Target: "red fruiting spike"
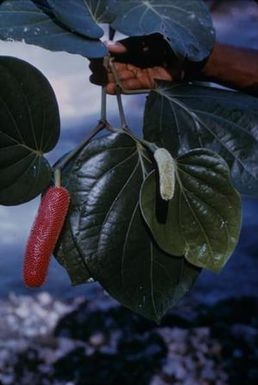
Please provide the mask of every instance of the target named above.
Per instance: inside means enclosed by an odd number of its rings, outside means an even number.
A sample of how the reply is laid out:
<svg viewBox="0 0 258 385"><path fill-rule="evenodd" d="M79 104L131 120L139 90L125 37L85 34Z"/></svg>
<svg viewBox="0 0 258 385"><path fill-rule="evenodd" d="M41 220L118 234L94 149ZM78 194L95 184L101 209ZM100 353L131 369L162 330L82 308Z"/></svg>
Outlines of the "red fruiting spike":
<svg viewBox="0 0 258 385"><path fill-rule="evenodd" d="M28 240L25 255L23 273L25 285L29 287L38 287L42 285L46 278L51 256L58 240L61 231L69 208L70 198L68 190L63 187L50 187L43 197Z"/></svg>

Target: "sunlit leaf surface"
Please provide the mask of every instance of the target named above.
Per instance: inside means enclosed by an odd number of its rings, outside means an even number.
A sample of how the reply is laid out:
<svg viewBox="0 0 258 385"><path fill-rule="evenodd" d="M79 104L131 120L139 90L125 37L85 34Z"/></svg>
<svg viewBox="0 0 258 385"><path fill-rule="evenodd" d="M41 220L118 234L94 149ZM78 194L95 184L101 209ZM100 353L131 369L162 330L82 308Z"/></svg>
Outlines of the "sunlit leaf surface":
<svg viewBox="0 0 258 385"><path fill-rule="evenodd" d="M107 51L104 45L98 40L88 39L78 34L73 33L63 25L59 23L51 14L47 13L35 3L29 0L5 0L0 5L0 39L5 40L12 40L23 41L29 44L37 45L52 51L65 51L69 53L82 55L90 58L95 57L103 57Z"/></svg>
<svg viewBox="0 0 258 385"><path fill-rule="evenodd" d="M231 255L238 241L241 224L241 207L239 195L231 185L228 166L220 156L206 149L193 150L177 159L177 177L175 195L173 199L168 202L166 215L163 220L159 219L159 212L160 206L157 205L157 179L154 171L145 181L141 193L141 207L143 215L156 241L163 250L174 255L185 255L188 261L197 266L215 271L220 271Z"/></svg>
<svg viewBox="0 0 258 385"><path fill-rule="evenodd" d="M168 149L174 157L194 148L207 148L220 154L227 162L231 170L231 174L235 187L242 193L258 197L258 99L244 94L193 85L174 85L163 83L157 90L150 93L146 106L144 128L144 134L146 139Z"/></svg>
<svg viewBox="0 0 258 385"><path fill-rule="evenodd" d="M78 208L73 211L71 224L74 237L78 248L85 261L91 275L115 298L124 305L137 312L151 319L159 320L169 307L176 303L190 288L199 273L199 269L192 266L183 258L174 257L163 252L155 244L141 215L139 200L139 194L142 182L152 168L152 164L148 158L144 149L134 140L126 134L116 134L103 139L95 140L88 145L76 160L69 173L63 173L66 186L71 190L73 206Z"/></svg>
<svg viewBox="0 0 258 385"><path fill-rule="evenodd" d="M202 1L196 0L134 0L119 0L117 6L117 16L112 24L113 28L129 36L138 36L149 35L155 33L160 33L167 41L176 54L194 61L198 61L202 60L208 56L212 48L215 41L215 31L212 25L211 17L208 9Z"/></svg>

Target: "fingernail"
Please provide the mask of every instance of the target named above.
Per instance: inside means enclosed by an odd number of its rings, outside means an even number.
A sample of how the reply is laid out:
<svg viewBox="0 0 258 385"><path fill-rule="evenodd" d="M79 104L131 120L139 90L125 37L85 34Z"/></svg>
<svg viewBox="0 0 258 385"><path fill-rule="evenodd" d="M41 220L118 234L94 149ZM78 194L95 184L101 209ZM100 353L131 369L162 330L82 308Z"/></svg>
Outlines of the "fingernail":
<svg viewBox="0 0 258 385"><path fill-rule="evenodd" d="M108 40L103 42L105 43L104 44L107 46L114 46L118 44L114 41Z"/></svg>

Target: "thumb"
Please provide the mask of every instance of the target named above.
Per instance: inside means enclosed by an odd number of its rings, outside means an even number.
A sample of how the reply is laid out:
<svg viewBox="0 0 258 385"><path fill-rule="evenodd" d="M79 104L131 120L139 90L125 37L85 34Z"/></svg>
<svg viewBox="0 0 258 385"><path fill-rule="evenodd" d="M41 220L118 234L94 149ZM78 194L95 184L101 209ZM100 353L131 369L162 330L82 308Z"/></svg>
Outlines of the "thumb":
<svg viewBox="0 0 258 385"><path fill-rule="evenodd" d="M127 48L122 44L119 42L108 41L105 43L110 53L117 54L123 54L127 52Z"/></svg>

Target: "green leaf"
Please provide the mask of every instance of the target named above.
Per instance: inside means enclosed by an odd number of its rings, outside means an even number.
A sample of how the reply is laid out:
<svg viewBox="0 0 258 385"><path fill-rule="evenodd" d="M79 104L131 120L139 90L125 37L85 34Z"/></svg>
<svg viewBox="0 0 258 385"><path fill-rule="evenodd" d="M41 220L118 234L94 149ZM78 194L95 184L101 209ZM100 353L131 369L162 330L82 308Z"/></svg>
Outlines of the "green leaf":
<svg viewBox="0 0 258 385"><path fill-rule="evenodd" d="M88 4L94 18L98 23L112 23L112 22L115 18L117 10L117 6L120 0L88 0Z"/></svg>
<svg viewBox="0 0 258 385"><path fill-rule="evenodd" d="M107 52L106 47L98 40L87 39L84 37L70 31L53 18L50 13L45 13L42 7L38 6L29 0L5 0L0 5L0 39L5 40L14 40L23 41L29 44L34 44L53 51L65 51L73 54L77 54L91 58L103 57Z"/></svg>
<svg viewBox="0 0 258 385"><path fill-rule="evenodd" d="M23 203L32 199L39 194L47 187L50 182L52 171L48 162L42 155L48 152L54 148L59 138L59 125L60 127L58 107L54 93L47 79L33 66L21 60L10 57L0 57L0 182L0 204L9 205L13 205Z"/></svg>
<svg viewBox="0 0 258 385"><path fill-rule="evenodd" d="M55 250L54 255L58 262L64 267L68 274L70 278L73 285L77 285L82 284L88 282L92 282L90 273L85 262L83 257L78 249L72 233L71 222L76 226L74 219L77 220L77 216L73 216L73 211L77 209L72 205L68 214L69 218L69 221L66 221L58 242L57 246Z"/></svg>
<svg viewBox="0 0 258 385"><path fill-rule="evenodd" d="M112 9L114 9L114 0L70 0L62 1L64 0L47 0L56 18L73 32L76 32L88 38L97 39L103 37L104 31L99 27L97 23L108 22L113 19L112 16Z"/></svg>
<svg viewBox="0 0 258 385"><path fill-rule="evenodd" d="M162 83L158 89L150 93L146 104L144 124L144 135L145 139L167 149L175 157L191 149L204 147L218 153L226 160L230 168L234 185L241 193L258 196L258 99L244 94L193 85L185 85L166 83Z"/></svg>
<svg viewBox="0 0 258 385"><path fill-rule="evenodd" d="M120 0L117 5L117 16L112 24L113 28L129 36L136 36L149 35L155 33L159 33L164 36L174 52L184 58L194 61L200 61L208 56L215 42L215 33L209 11L205 4L199 0L147 0Z"/></svg>
<svg viewBox="0 0 258 385"><path fill-rule="evenodd" d="M48 0L48 2L51 7L52 11L57 19L65 25L70 31L78 33L89 38L98 39L102 37L104 32L96 23L94 19L91 11L87 0L66 0L65 2L62 0Z"/></svg>
<svg viewBox="0 0 258 385"><path fill-rule="evenodd" d="M141 215L139 204L139 194L142 183L145 177L152 168L152 164L140 144L126 134L117 134L93 141L82 151L68 175L64 174L67 186L71 192L73 205L78 208L73 213L72 226L73 236L91 274L110 294L125 306L151 319L159 320L169 307L175 304L189 289L198 275L200 270L186 262L185 258L176 258L161 251L154 243Z"/></svg>
<svg viewBox="0 0 258 385"><path fill-rule="evenodd" d="M177 178L175 194L174 198L168 203L166 220L160 222L157 214L156 193L157 189L155 172L149 175L143 185L141 192L141 207L142 213L155 239L161 248L168 253L176 255L184 255L189 262L197 266L218 272L225 265L237 244L241 225L241 204L239 195L231 185L228 166L220 156L208 150L195 149L177 159Z"/></svg>
<svg viewBox="0 0 258 385"><path fill-rule="evenodd" d="M78 217L79 205L76 199L76 191L72 191L75 185L73 182L74 175L71 170L74 165L74 160L71 160L62 172L62 186L69 188L70 195L75 198L72 199L69 207L69 211L66 220L61 234L54 252L54 255L60 265L64 267L68 274L73 285L77 285L91 281L91 276L84 259L77 246L73 234L73 230L78 224ZM55 168L58 168L58 164L65 158L63 157L55 164Z"/></svg>

